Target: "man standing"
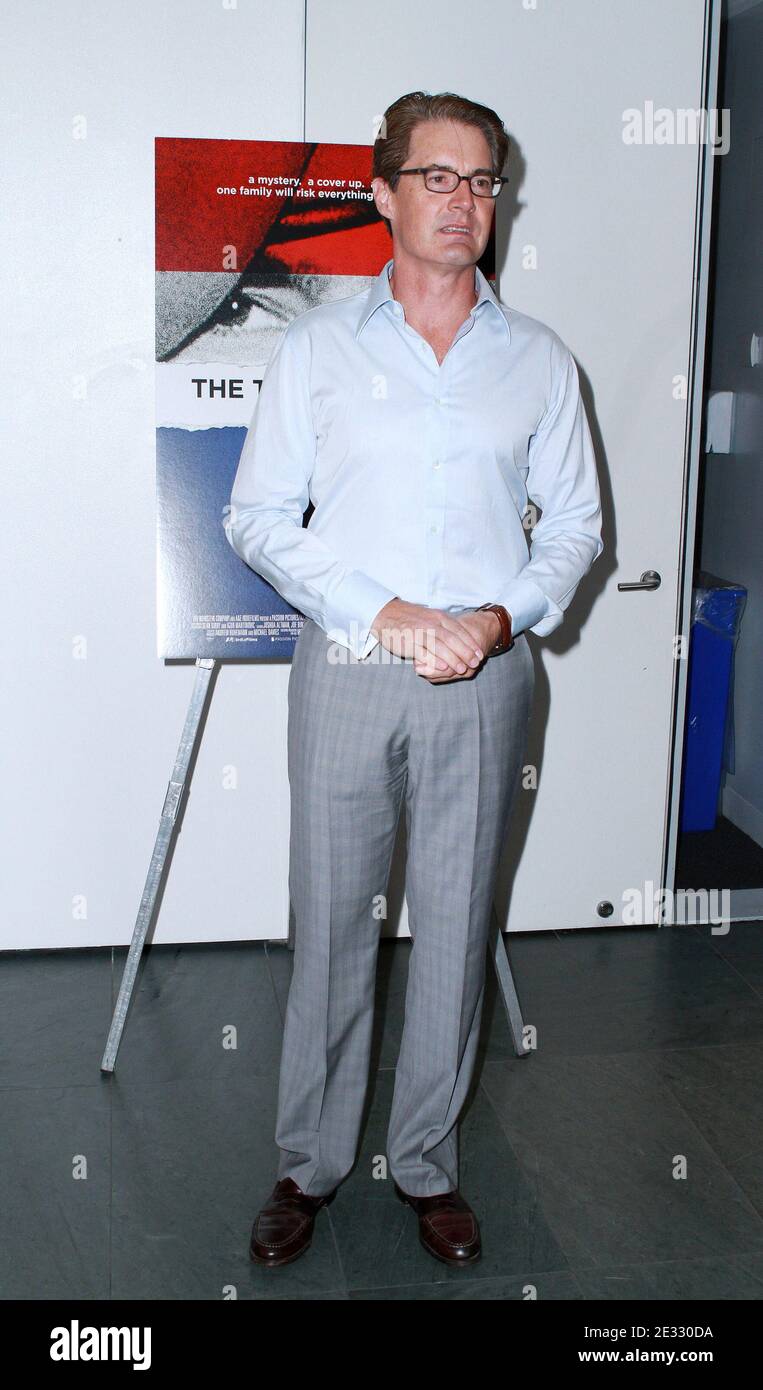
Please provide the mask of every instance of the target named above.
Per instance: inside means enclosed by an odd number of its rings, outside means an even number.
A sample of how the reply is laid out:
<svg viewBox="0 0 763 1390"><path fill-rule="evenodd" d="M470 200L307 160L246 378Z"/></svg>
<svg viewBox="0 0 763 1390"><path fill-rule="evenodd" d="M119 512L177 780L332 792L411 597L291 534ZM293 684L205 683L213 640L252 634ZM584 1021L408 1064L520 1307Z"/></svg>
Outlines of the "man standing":
<svg viewBox="0 0 763 1390"><path fill-rule="evenodd" d="M353 1166L368 1075L380 919L400 810L405 803L408 838L406 892L412 941L404 1023L388 1131L387 1156L396 1194L418 1215L420 1240L432 1255L453 1266L480 1258L479 1223L458 1188L457 1123L473 1073L484 993L487 939L495 877L523 763L535 672L525 630L544 636L558 627L578 585L603 548L595 460L572 355L552 328L500 303L477 266L490 232L510 141L495 111L456 95L415 92L390 106L373 150L373 193L392 234L393 255L367 292L313 308L289 323L267 368L233 488L226 534L237 553L306 617L295 647L289 681L288 764L291 797L290 892L296 920L294 959L282 1048L276 1138L280 1151L278 1181L253 1226L250 1255L271 1267L296 1259L310 1245L315 1217ZM523 522L528 496L543 507L528 550ZM309 500L316 506L307 529L301 523Z"/></svg>

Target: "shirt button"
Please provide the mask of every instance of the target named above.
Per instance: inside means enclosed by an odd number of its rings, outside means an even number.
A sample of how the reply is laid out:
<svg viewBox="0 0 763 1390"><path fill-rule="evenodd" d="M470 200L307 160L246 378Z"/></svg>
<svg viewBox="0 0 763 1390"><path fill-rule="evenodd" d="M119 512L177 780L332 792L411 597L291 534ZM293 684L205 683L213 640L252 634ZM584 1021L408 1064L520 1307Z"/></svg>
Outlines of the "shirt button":
<svg viewBox="0 0 763 1390"><path fill-rule="evenodd" d="M431 525L433 526L430 526L430 532L433 534L437 534L437 528L435 525Z"/></svg>
<svg viewBox="0 0 763 1390"><path fill-rule="evenodd" d="M438 460L433 463L433 468L435 469L439 469L441 465L440 461Z"/></svg>

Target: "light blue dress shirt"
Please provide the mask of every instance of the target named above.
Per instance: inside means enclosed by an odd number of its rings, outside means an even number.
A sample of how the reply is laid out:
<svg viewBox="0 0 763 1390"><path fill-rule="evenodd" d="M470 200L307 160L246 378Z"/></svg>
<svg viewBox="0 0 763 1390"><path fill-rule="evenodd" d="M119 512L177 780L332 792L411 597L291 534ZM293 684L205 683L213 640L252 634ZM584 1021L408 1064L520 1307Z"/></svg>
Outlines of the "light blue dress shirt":
<svg viewBox="0 0 763 1390"><path fill-rule="evenodd" d="M476 304L459 329L441 365L429 343L406 322L402 305L391 296L389 260L367 291L309 309L289 322L269 361L242 450L224 526L232 548L294 607L311 618L332 638L363 659L379 641L369 630L380 609L393 597L454 612L489 602L502 603L511 614L514 634L527 628L543 637L558 627L579 583L602 550L600 497L593 449L573 356L557 334L545 324L501 303L475 266ZM523 521L529 497L543 510L529 536ZM309 500L315 509L306 528L301 523Z"/></svg>

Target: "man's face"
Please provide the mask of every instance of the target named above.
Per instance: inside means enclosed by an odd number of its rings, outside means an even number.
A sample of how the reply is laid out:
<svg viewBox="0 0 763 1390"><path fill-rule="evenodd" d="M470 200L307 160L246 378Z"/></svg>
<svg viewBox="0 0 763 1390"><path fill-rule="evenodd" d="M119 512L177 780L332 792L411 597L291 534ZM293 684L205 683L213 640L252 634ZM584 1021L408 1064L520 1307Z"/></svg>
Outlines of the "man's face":
<svg viewBox="0 0 763 1390"><path fill-rule="evenodd" d="M422 174L409 174L399 178L396 192L391 191L385 180L376 177L372 182L377 207L391 222L395 257L401 254L431 264L458 267L476 264L483 252L490 233L495 207L494 199L474 195L466 181L462 181L452 193L443 193L427 190ZM435 165L444 166L460 173L493 172L489 146L485 136L477 127L463 123L437 120L421 122L412 131L408 156L401 167L416 168Z"/></svg>

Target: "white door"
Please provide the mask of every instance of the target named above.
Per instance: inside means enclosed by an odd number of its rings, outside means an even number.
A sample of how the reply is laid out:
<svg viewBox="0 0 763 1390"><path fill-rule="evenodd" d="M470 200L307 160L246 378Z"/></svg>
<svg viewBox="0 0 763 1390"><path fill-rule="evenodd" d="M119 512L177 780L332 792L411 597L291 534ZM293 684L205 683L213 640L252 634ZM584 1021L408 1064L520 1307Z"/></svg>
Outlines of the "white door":
<svg viewBox="0 0 763 1390"><path fill-rule="evenodd" d="M504 856L497 899L499 919L513 930L544 930L659 921L653 900L662 883L669 842L674 698L683 663L674 642L688 619L681 614L684 544L692 538L690 400L701 386L693 372L695 332L704 325L699 216L715 157L707 146L724 138L723 122L701 126L697 113L715 107L715 50L720 16L705 0L540 0L509 5L473 0L467 9L401 0L359 0L353 5L308 7L305 132L307 140L372 141L374 121L394 98L414 89L458 91L496 108L513 139L515 163L497 211L499 291L503 301L552 325L576 358L597 454L604 515L605 551L581 585L561 628L548 639L530 638L536 663L536 703L528 756L537 771L528 770ZM646 570L660 574L658 589L620 590L617 583L638 581ZM352 61L353 78L341 81L341 70Z"/></svg>

